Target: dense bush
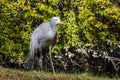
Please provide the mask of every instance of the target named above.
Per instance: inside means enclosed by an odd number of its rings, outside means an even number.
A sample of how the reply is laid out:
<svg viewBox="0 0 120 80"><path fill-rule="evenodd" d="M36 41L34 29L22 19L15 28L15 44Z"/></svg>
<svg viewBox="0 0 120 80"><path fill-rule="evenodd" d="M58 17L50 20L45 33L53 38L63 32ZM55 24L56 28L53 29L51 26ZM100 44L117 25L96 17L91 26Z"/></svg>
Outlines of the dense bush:
<svg viewBox="0 0 120 80"><path fill-rule="evenodd" d="M0 19L0 58L10 58L14 58L18 60L23 60L26 54L29 53L29 45L30 39L32 32L40 23L49 21L52 16L58 16L62 19L61 20L66 24L58 26L58 30L57 43L54 48L52 52L57 53L62 49L67 46L74 46L81 45L86 46L84 45L90 44L91 46L95 46L102 47L102 49L106 50L107 45L112 46L112 44L118 44L120 39L120 8L113 3L113 0L112 3L108 0L72 0L74 1L66 0L1 0L0 3L0 14L1 12Z"/></svg>
<svg viewBox="0 0 120 80"><path fill-rule="evenodd" d="M120 67L119 69L120 63L120 48L118 44L113 44L113 46L107 46L107 47L109 50L98 49L100 48L97 46L91 47L90 45L86 46L82 47L84 46L79 45L79 46L77 49L76 46L67 47L61 50L61 53L58 55L54 55L53 59L55 68L56 71L58 72L62 71L67 72L83 72L87 71L97 74L107 75L113 77L111 76L119 75L120 77ZM53 71L52 70L49 58L47 56L47 59L45 63L46 63L45 70L49 70ZM112 55L109 54L114 54Z"/></svg>
<svg viewBox="0 0 120 80"><path fill-rule="evenodd" d="M0 13L1 11L0 20L0 33L1 31L0 38L0 52L6 55L4 56L7 57L11 57L19 59L23 58L25 54L29 52L29 43L31 35L31 33L35 27L36 28L41 22L43 22L44 17L46 20L50 19L51 15L53 16L54 13L50 11L54 10L53 9L52 6L50 7L48 7L49 5L55 5L55 3L53 4L48 3L48 5L44 5L47 3L44 1L23 1L25 0L17 1L7 0L3 0L1 1L0 2ZM49 18L48 16L49 14Z"/></svg>

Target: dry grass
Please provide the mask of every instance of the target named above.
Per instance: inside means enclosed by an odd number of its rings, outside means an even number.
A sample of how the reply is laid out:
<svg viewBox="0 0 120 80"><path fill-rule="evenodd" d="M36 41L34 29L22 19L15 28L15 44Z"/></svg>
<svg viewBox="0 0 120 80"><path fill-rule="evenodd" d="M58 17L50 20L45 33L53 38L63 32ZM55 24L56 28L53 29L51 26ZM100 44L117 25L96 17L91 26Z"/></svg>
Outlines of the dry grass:
<svg viewBox="0 0 120 80"><path fill-rule="evenodd" d="M114 78L110 78L103 76L95 76L89 73L70 73L72 74L64 73L58 73L54 75L53 74L49 72L45 72L35 71L36 70L32 71L28 71L15 69L4 68L0 67L0 80L117 80ZM119 78L118 80L120 80Z"/></svg>

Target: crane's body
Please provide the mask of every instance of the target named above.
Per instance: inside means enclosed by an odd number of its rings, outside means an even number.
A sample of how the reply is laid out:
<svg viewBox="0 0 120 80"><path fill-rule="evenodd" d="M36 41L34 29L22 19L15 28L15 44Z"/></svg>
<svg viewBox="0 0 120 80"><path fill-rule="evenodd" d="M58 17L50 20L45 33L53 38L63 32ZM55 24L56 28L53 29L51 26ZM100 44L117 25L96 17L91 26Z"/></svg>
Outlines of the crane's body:
<svg viewBox="0 0 120 80"><path fill-rule="evenodd" d="M52 30L51 25L50 27L50 23L42 23L41 25L34 30L32 36L30 44L30 50L34 48L35 49L41 46L44 48L44 47L48 47L51 43L52 45L52 42L56 35L56 31ZM40 44L42 40L43 43L40 45Z"/></svg>
<svg viewBox="0 0 120 80"><path fill-rule="evenodd" d="M35 54L39 54L40 55L39 57L39 61L38 62L41 69L42 71L43 69L43 61L45 57L48 52L50 53L50 61L52 66L53 72L54 73L55 73L53 64L51 54L51 50L55 43L56 37L56 28L57 24L61 23L60 19L57 17L51 17L53 18L49 21L51 22L45 23L43 23L39 25L40 26L36 28L33 32L30 43L30 53L28 59L26 61L28 69L29 68L33 69L34 65L34 58ZM37 50L39 50L39 53L38 52Z"/></svg>

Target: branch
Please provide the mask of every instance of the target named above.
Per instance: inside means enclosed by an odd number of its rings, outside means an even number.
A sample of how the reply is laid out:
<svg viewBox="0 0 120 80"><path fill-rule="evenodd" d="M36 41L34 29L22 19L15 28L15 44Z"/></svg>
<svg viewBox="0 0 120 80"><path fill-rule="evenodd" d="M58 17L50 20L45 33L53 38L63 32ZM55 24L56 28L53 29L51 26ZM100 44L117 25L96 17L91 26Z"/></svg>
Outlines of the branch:
<svg viewBox="0 0 120 80"><path fill-rule="evenodd" d="M119 68L120 63L120 59L119 58L111 57L107 57L108 60L111 61L115 70L118 71L120 67ZM116 64L116 62L117 62L117 63Z"/></svg>
<svg viewBox="0 0 120 80"><path fill-rule="evenodd" d="M77 65L77 66L81 67L81 66L70 58L69 58L73 64Z"/></svg>

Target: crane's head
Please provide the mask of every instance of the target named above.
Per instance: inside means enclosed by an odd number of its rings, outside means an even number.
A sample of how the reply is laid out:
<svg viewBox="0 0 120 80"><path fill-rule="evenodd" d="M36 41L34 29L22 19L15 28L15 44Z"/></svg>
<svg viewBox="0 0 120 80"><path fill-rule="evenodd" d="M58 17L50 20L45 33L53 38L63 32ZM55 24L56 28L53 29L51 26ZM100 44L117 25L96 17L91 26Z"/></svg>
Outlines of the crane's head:
<svg viewBox="0 0 120 80"><path fill-rule="evenodd" d="M52 23L57 25L58 24L63 24L63 21L62 23L59 17L52 17L50 21Z"/></svg>

